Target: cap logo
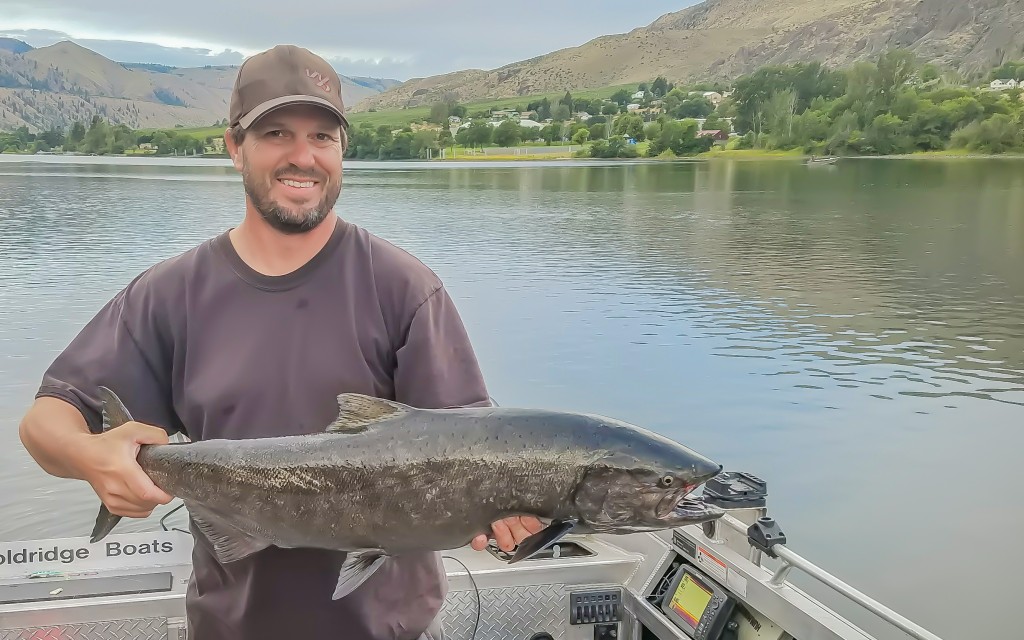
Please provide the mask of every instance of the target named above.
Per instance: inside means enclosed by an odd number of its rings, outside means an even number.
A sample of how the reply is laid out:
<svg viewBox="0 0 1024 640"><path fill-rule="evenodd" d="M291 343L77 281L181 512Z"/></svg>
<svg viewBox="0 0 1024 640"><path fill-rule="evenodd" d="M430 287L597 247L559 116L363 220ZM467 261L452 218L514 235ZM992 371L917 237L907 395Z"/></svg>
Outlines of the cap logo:
<svg viewBox="0 0 1024 640"><path fill-rule="evenodd" d="M329 84L329 79L325 77L318 71L311 71L308 67L305 71L308 78L317 78L316 85L320 88L327 92L331 92L331 88Z"/></svg>

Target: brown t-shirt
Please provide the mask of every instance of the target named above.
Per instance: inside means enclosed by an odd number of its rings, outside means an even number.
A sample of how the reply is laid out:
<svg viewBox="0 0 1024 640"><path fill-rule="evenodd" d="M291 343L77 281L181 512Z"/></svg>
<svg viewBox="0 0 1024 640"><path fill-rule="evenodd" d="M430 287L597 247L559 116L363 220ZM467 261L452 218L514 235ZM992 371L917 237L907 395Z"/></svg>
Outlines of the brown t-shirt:
<svg viewBox="0 0 1024 640"><path fill-rule="evenodd" d="M426 408L485 405L490 402L474 352L454 304L437 276L411 255L351 223L340 220L328 244L308 264L285 276L267 277L251 269L239 257L225 233L145 271L103 307L45 373L38 395L59 397L80 409L94 431L101 427L96 387L105 384L121 397L135 420L182 432L193 440L254 438L320 432L336 417L338 393L358 392ZM186 598L191 640L240 640L244 638L417 638L437 616L448 590L438 553L399 557L387 563L351 596L332 601L343 554L319 550L270 548L250 558L222 566L215 560L208 542L194 527L193 577Z"/></svg>

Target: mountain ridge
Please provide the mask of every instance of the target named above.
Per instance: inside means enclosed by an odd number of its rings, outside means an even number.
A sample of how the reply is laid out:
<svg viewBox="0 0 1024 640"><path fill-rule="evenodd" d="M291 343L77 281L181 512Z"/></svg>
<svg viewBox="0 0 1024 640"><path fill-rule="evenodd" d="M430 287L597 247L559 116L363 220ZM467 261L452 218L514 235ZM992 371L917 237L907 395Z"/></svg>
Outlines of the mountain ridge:
<svg viewBox="0 0 1024 640"><path fill-rule="evenodd" d="M380 110L424 105L447 98L465 102L651 81L659 75L677 83L701 81L730 81L763 65L818 61L831 66L845 66L861 60L872 60L889 48L907 48L925 61L970 75L1024 56L1024 0L882 0L710 0L662 16L646 26L597 38L577 47L570 47L489 70L464 70L410 81L362 102L354 111Z"/></svg>
<svg viewBox="0 0 1024 640"><path fill-rule="evenodd" d="M144 62L117 62L71 41L64 41L45 47L34 48L16 39L0 39L0 130L13 130L23 126L34 132L51 128L69 129L75 121L89 122L96 116L107 118L114 124L123 124L133 129L207 126L222 121L227 115L230 94L239 66L176 67ZM353 78L341 74L345 103L349 106L400 84L397 80L363 77Z"/></svg>

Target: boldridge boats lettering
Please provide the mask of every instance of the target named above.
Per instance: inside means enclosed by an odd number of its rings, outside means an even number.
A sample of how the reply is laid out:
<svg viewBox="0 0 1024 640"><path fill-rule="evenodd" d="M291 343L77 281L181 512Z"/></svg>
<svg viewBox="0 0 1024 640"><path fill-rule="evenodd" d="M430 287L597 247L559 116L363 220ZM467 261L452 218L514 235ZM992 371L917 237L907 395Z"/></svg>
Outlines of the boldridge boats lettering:
<svg viewBox="0 0 1024 640"><path fill-rule="evenodd" d="M160 542L155 539L152 543L134 544L124 544L114 541L106 543L105 548L107 557L114 557L124 555L128 556L135 555L143 555L155 553L168 553L174 550L171 542Z"/></svg>
<svg viewBox="0 0 1024 640"><path fill-rule="evenodd" d="M69 564L79 560L85 560L90 558L91 552L90 548L86 547L65 548L54 546L49 548L41 548L34 549L23 548L19 550L9 549L4 552L0 552L0 566L30 564L48 562L59 562L63 564ZM169 553L175 549L172 542L154 540L150 543L134 544L127 544L115 541L105 542L104 551L107 558L126 556Z"/></svg>

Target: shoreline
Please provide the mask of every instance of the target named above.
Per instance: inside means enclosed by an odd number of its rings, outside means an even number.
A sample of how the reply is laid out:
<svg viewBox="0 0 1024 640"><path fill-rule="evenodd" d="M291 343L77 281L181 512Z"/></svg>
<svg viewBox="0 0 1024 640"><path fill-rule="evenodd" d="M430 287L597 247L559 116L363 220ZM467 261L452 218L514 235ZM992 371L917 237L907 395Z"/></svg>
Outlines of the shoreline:
<svg viewBox="0 0 1024 640"><path fill-rule="evenodd" d="M777 151L759 150L721 150L706 152L691 156L669 156L625 158L603 158L579 157L572 154L519 154L467 155L441 159L436 157L429 160L422 158L388 160L345 158L345 161L378 162L383 164L394 162L449 163L482 162L523 162L564 161L568 160L584 162L598 160L627 162L646 161L675 162L680 161L751 160L772 161L807 161L812 155L797 151L781 150ZM1007 152L999 154L989 154L946 150L940 151L914 152L906 154L832 156L815 156L820 157L834 157L840 160L972 160L994 159L1017 160L1024 159L1024 152ZM83 158L118 158L203 160L230 159L227 154L181 155L129 154L44 153L4 152L0 156L26 157Z"/></svg>

